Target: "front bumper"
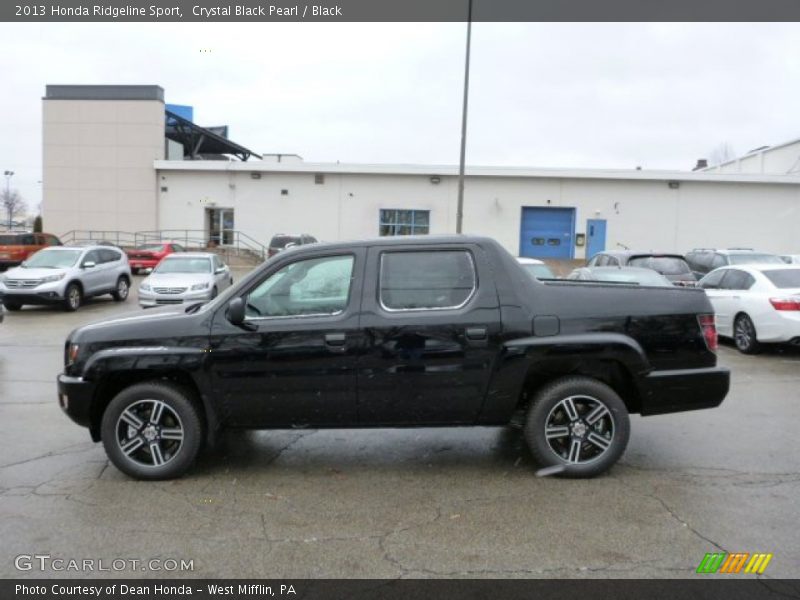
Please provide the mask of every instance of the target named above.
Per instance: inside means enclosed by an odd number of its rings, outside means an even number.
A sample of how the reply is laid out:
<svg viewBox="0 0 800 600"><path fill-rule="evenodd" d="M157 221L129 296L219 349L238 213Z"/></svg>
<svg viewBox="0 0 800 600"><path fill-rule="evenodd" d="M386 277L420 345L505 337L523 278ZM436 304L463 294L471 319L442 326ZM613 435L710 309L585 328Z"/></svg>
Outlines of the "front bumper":
<svg viewBox="0 0 800 600"><path fill-rule="evenodd" d="M63 411L76 423L87 428L91 426L91 406L95 391L95 384L80 377L74 377L63 374L58 375L57 379L58 395L59 404Z"/></svg>
<svg viewBox="0 0 800 600"><path fill-rule="evenodd" d="M181 294L160 294L152 292L147 292L140 289L138 296L140 306L145 308L159 306L178 305L186 303L206 302L211 299L213 293L211 289L193 291L188 291Z"/></svg>
<svg viewBox="0 0 800 600"><path fill-rule="evenodd" d="M712 367L714 368L655 371L645 377L641 391L641 414L645 416L710 408L719 406L729 391L730 383L730 370L723 367Z"/></svg>
<svg viewBox="0 0 800 600"><path fill-rule="evenodd" d="M57 304L63 301L63 295L56 291L49 291L35 292L31 291L19 292L0 291L0 301L7 301L22 305L46 305Z"/></svg>
<svg viewBox="0 0 800 600"><path fill-rule="evenodd" d="M59 303L64 300L64 294L66 286L64 278L60 280L41 284L35 287L23 288L12 288L0 283L0 301L7 300L19 304L43 305Z"/></svg>

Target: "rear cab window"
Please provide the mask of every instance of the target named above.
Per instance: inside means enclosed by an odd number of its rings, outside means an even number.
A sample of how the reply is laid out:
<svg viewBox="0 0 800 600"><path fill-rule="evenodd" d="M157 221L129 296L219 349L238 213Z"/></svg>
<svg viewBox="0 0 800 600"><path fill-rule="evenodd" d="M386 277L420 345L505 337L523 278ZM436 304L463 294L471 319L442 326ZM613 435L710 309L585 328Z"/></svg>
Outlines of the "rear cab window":
<svg viewBox="0 0 800 600"><path fill-rule="evenodd" d="M477 290L477 275L473 256L467 249L446 250L416 250L386 251L381 254L378 293L381 307L388 311L431 310L454 309L460 308L467 304Z"/></svg>

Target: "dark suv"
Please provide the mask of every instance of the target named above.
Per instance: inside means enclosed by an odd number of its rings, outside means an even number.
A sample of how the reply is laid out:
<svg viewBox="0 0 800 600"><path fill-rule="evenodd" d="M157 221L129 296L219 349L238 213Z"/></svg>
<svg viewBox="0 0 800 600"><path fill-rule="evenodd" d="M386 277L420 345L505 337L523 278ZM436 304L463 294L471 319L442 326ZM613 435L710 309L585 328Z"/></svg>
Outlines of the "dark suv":
<svg viewBox="0 0 800 600"><path fill-rule="evenodd" d="M309 244L319 242L316 238L308 234L275 234L270 242L268 250L268 257L271 257L284 250L291 247Z"/></svg>
<svg viewBox="0 0 800 600"><path fill-rule="evenodd" d="M695 276L699 279L709 272L721 266L751 264L783 264L782 259L778 256L770 253L758 252L752 249L746 248L715 249L710 248L697 248L687 253L685 258Z"/></svg>
<svg viewBox="0 0 800 600"><path fill-rule="evenodd" d="M668 279L673 285L694 287L697 280L683 256L678 254L646 252L626 250L618 251L604 251L593 256L587 263L586 267L623 266L646 268L656 271Z"/></svg>

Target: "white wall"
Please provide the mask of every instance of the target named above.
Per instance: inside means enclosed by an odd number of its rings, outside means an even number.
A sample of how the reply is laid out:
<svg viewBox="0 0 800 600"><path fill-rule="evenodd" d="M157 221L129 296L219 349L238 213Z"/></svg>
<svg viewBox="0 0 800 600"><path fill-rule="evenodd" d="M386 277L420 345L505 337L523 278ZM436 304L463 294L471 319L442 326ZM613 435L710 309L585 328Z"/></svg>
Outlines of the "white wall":
<svg viewBox="0 0 800 600"><path fill-rule="evenodd" d="M666 181L540 177L467 177L465 192L464 232L496 237L511 253L518 253L521 213L524 206L572 207L576 209L576 233L584 233L587 219L607 219L607 249L621 244L633 248L683 252L698 246L750 246L773 252L798 252L796 231L800 216L800 185L758 183L682 182L673 190ZM325 184L314 184L314 173L261 172L261 179L253 179L248 171L202 171L161 169L159 183L169 189L159 196L159 227L163 229L204 229L204 210L211 205L235 209L235 227L265 244L277 232L308 232L323 240L353 239L378 236L379 209L383 208L431 210L431 234L455 232L457 178L443 175L439 184L432 184L428 175L325 174ZM583 258L583 248L575 248L575 258Z"/></svg>

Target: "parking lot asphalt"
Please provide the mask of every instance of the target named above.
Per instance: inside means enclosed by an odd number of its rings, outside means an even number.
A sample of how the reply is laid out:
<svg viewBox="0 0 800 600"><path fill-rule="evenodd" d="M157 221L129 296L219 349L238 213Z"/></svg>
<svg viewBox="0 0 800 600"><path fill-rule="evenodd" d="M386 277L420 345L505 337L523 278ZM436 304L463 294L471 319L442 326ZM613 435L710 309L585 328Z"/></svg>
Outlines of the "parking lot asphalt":
<svg viewBox="0 0 800 600"><path fill-rule="evenodd" d="M88 431L72 423L57 407L55 378L62 365L63 341L72 327L139 309L134 294L123 304L106 297L94 300L73 314L50 308L29 308L7 316L0 333L0 577L262 577L266 578L525 577L652 577L691 578L706 552L773 552L765 577L797 577L800 563L800 442L800 351L789 348L771 349L758 356L742 356L729 344L720 348L720 362L732 369L732 391L719 409L645 418L633 416L631 442L622 460L608 475L592 480L539 479L520 432L510 429L476 428L231 432L180 481L136 482L109 465L101 445L90 442ZM35 554L67 559L170 559L194 561L192 571L18 571L14 557Z"/></svg>

